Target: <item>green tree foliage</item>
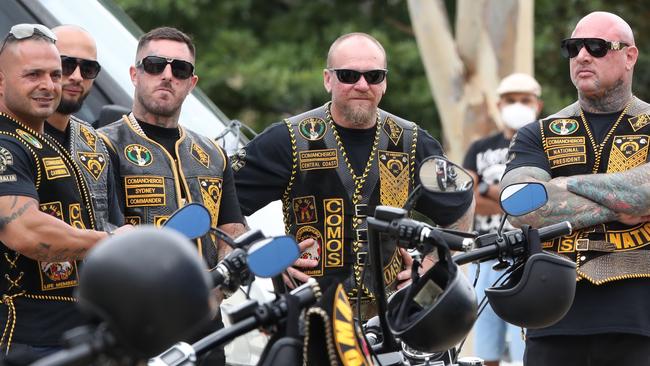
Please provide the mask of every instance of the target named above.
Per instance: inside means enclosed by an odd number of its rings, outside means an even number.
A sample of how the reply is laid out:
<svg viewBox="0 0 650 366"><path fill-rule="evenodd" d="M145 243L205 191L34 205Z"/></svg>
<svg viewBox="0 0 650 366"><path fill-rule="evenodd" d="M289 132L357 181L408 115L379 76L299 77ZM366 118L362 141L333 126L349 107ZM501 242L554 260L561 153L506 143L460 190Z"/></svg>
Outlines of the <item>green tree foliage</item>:
<svg viewBox="0 0 650 366"><path fill-rule="evenodd" d="M174 26L192 35L197 45L197 73L200 77L199 85L229 117L239 119L259 131L271 123L322 104L329 99L322 85L322 74L329 45L338 35L354 31L367 32L379 39L385 47L389 57L389 86L382 102L382 108L419 123L438 138L440 125L411 28L406 1L402 0L373 1L315 0L306 1L294 0L115 0L145 31L161 25ZM605 10L619 14L633 26L640 54L635 73L634 93L644 100L650 100L650 41L647 9L641 1L571 0L535 0L535 57L536 75L544 88L545 114L551 113L574 101L577 94L568 76L568 61L560 57L559 41L569 36L577 21L590 11ZM453 0L445 0L451 22L455 21Z"/></svg>

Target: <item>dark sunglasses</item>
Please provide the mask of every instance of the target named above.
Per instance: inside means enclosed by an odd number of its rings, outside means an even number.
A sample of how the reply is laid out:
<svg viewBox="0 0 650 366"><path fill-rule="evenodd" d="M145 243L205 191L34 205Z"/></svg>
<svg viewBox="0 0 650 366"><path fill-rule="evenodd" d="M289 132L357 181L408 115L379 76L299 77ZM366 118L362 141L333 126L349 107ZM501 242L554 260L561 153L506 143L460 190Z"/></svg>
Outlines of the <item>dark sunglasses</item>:
<svg viewBox="0 0 650 366"><path fill-rule="evenodd" d="M41 24L34 24L23 23L12 26L10 30L4 39L0 52L3 50L9 38L12 37L17 40L19 40L31 38L37 35L40 35L50 40L54 43L57 41L57 37L50 29L45 26Z"/></svg>
<svg viewBox="0 0 650 366"><path fill-rule="evenodd" d="M147 56L137 63L136 66L138 68L142 67L147 74L157 75L162 73L168 64L171 64L172 75L178 79L187 79L193 75L194 69L194 65L187 61L162 57L156 56Z"/></svg>
<svg viewBox="0 0 650 366"><path fill-rule="evenodd" d="M347 84L354 84L359 81L362 75L368 84L374 85L380 83L385 80L388 71L384 69L371 70L363 72L355 70L349 69L329 69L327 70L335 72L337 77L340 82Z"/></svg>
<svg viewBox="0 0 650 366"><path fill-rule="evenodd" d="M589 54L597 58L603 57L607 54L609 50L620 50L630 45L620 41L609 41L598 38L569 38L561 41L561 53L564 58L573 58L577 56L582 48L585 47Z"/></svg>
<svg viewBox="0 0 650 366"><path fill-rule="evenodd" d="M69 76L75 72L75 71L79 66L82 78L87 79L95 79L100 71L101 67L97 61L67 56L61 55L62 71L63 76Z"/></svg>

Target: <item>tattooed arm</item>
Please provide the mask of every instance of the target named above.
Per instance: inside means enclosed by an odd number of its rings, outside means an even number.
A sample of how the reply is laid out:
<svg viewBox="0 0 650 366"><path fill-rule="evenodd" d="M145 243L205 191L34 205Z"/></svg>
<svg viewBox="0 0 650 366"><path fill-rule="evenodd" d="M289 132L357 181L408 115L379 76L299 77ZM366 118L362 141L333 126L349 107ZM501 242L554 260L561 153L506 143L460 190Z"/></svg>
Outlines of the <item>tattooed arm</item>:
<svg viewBox="0 0 650 366"><path fill-rule="evenodd" d="M227 234L233 239L248 231L244 224L240 223L230 223L224 224L218 226L219 229L223 231ZM218 240L218 260L221 261L232 249L230 246L221 240Z"/></svg>
<svg viewBox="0 0 650 366"><path fill-rule="evenodd" d="M534 227L542 227L564 221L570 221L574 229L587 227L597 224L616 220L617 216L615 212L600 204L569 191L564 187L567 177L552 178L547 172L539 168L523 166L512 170L504 175L501 182L502 188L514 183L529 182L539 182L543 183L548 193L548 202L541 208L526 215L515 217L509 217L509 222L516 226L528 224Z"/></svg>
<svg viewBox="0 0 650 366"><path fill-rule="evenodd" d="M617 173L599 174L573 176L567 179L567 190L594 201L618 213L622 213L634 216L643 216L650 215L650 164L647 163L626 171Z"/></svg>
<svg viewBox="0 0 650 366"><path fill-rule="evenodd" d="M0 240L9 248L19 253L35 260L46 261L59 261L83 258L88 250L100 240L109 235L103 232L75 228L56 218L40 211L38 202L34 198L23 196L1 196L0 201Z"/></svg>

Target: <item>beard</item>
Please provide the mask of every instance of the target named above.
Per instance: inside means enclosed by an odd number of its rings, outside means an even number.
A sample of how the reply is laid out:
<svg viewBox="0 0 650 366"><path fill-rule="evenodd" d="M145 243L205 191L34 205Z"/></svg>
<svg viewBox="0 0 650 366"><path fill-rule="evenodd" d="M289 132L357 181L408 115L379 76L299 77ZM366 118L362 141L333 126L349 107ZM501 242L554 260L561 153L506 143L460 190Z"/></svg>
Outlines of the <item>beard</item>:
<svg viewBox="0 0 650 366"><path fill-rule="evenodd" d="M364 128L373 125L375 121L376 117L376 108L365 108L361 106L342 105L341 112L344 118L355 126Z"/></svg>
<svg viewBox="0 0 650 366"><path fill-rule="evenodd" d="M65 99L67 98L62 97L56 111L61 114L65 115L69 115L77 112L81 109L82 105L88 94L85 94L75 101L76 100Z"/></svg>

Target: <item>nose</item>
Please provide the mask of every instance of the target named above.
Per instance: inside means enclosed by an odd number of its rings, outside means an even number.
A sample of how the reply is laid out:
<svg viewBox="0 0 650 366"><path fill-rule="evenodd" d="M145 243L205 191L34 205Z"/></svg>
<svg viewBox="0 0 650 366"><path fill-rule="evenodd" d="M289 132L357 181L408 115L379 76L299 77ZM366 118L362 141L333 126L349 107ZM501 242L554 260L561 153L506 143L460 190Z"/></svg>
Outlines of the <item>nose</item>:
<svg viewBox="0 0 650 366"><path fill-rule="evenodd" d="M67 77L69 81L76 82L80 82L84 79L83 78L81 75L80 67L78 64L75 69L72 74L71 74Z"/></svg>
<svg viewBox="0 0 650 366"><path fill-rule="evenodd" d="M360 79L354 84L354 88L356 89L365 90L369 89L370 87L368 83L363 75L361 75Z"/></svg>
<svg viewBox="0 0 650 366"><path fill-rule="evenodd" d="M173 75L172 72L172 66L169 62L165 67L161 75L165 80L171 80Z"/></svg>
<svg viewBox="0 0 650 366"><path fill-rule="evenodd" d="M577 56L575 57L577 61L583 63L581 62L589 61L591 60L593 56L588 52L586 46L582 46L584 47L581 47Z"/></svg>

